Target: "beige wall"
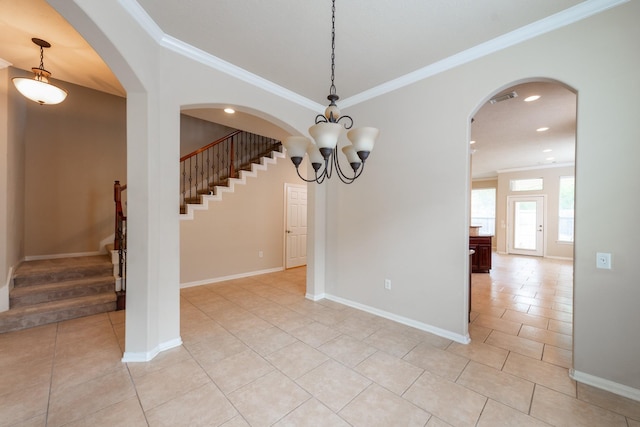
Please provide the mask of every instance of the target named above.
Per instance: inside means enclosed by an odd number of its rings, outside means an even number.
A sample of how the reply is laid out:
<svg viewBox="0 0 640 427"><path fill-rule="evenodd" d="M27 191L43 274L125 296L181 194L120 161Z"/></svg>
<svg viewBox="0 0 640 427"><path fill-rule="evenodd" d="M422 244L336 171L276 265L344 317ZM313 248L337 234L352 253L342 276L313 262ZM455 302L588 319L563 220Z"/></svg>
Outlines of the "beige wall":
<svg viewBox="0 0 640 427"><path fill-rule="evenodd" d="M25 253L26 257L93 252L100 250L100 242L114 233L113 181L118 180L126 184L126 142L125 99L63 82L59 84L68 90L69 95L62 104L50 106L41 106L32 102L27 104L25 142L26 146L25 179Z"/></svg>
<svg viewBox="0 0 640 427"><path fill-rule="evenodd" d="M559 167L503 173L499 174L497 195L496 232L497 251L501 253L507 253L507 197L512 196L546 195L544 208L546 217L545 228L544 256L558 258L573 259L573 244L564 242L558 242L559 206L559 177L574 176L575 172L573 167ZM512 192L510 188L510 181L514 179L528 179L531 178L543 178L543 191Z"/></svg>
<svg viewBox="0 0 640 427"><path fill-rule="evenodd" d="M203 120L182 114L180 116L180 155L181 157L192 152L233 132L235 129L222 125Z"/></svg>
<svg viewBox="0 0 640 427"><path fill-rule="evenodd" d="M57 106L26 105L27 119L30 124L25 137L29 161L25 167L27 175L26 219L27 257L77 253L87 253L99 251L99 242L113 234L113 181L117 179L126 185L126 107L124 99L64 82L71 94L65 102ZM233 131L231 128L180 114L181 155L186 154ZM122 194L126 201L127 192Z"/></svg>
<svg viewBox="0 0 640 427"><path fill-rule="evenodd" d="M0 311L8 309L8 294L10 285L11 273L17 266L24 255L24 200L25 190L24 166L25 146L24 142L26 101L14 88L10 78L16 75L13 68L0 69L0 235L5 236L0 242Z"/></svg>
<svg viewBox="0 0 640 427"><path fill-rule="evenodd" d="M637 368L640 352L637 330L640 318L636 303L640 298L640 265L636 260L637 233L632 232L640 203L640 170L637 166L640 150L639 103L640 87L638 83L640 27L634 18L640 15L640 2L634 1L487 56L350 108L348 112L359 124L376 124L382 131L363 178L354 185L330 188L327 243L327 294L462 335L467 331L465 309L467 228L469 211L469 118L495 91L529 79L550 78L574 88L578 95L576 181L574 367L578 375L587 374L606 384L621 384L640 396L640 373ZM595 253L600 251L613 253L613 270L596 270ZM392 291L384 290L384 278L393 280Z"/></svg>
<svg viewBox="0 0 640 427"><path fill-rule="evenodd" d="M245 185L235 185L233 193L224 193L221 201L213 201L208 204L209 210L195 211L193 220L181 220L181 248L180 255L181 283L185 285L237 275L250 274L254 272L284 268L284 183L302 184L290 160L285 158L277 158L276 164L269 164L267 171L259 171L256 177L247 178ZM261 250L264 257L258 257Z"/></svg>

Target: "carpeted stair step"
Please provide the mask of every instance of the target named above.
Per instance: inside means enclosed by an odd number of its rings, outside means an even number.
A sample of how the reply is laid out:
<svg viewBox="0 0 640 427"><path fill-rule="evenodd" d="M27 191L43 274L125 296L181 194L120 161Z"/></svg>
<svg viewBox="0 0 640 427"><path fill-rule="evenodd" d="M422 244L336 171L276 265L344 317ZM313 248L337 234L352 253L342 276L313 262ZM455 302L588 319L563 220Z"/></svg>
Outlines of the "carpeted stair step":
<svg viewBox="0 0 640 427"><path fill-rule="evenodd" d="M109 255L92 256L26 261L21 264L17 269L14 275L14 288L52 283L66 280L79 279L87 277L104 276L112 274L113 268Z"/></svg>
<svg viewBox="0 0 640 427"><path fill-rule="evenodd" d="M46 284L16 287L10 291L10 307L15 308L52 301L111 292L115 290L115 280L113 274L110 275L68 280Z"/></svg>
<svg viewBox="0 0 640 427"><path fill-rule="evenodd" d="M112 290L111 292L37 304L24 307L12 308L10 310L0 313L0 333L8 332L71 319L91 315L112 311L116 310L116 294Z"/></svg>

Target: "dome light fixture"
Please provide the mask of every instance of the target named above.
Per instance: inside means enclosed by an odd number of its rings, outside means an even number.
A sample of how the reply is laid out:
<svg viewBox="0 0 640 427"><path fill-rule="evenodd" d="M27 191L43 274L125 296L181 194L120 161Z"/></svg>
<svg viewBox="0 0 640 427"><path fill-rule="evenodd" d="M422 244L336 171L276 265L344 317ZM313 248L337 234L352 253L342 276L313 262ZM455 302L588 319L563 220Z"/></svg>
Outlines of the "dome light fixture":
<svg viewBox="0 0 640 427"><path fill-rule="evenodd" d="M339 97L336 93L335 81L335 0L332 0L331 65L331 83L328 98L330 102L324 113L316 116L315 124L309 128L309 133L313 139L302 136L292 136L285 139L284 145L291 160L295 167L299 177L306 182L316 182L320 184L326 179L330 179L334 170L343 183L349 184L356 180L363 172L365 162L373 148L374 144L379 132L378 128L366 127L351 129L353 125L353 119L346 115L341 115L336 103ZM347 175L342 171L336 151L338 140L344 128L348 130L347 136L351 143L341 148L354 173ZM307 179L301 176L299 169L305 154L307 154L315 175L314 179ZM338 122L345 120L344 125Z"/></svg>
<svg viewBox="0 0 640 427"><path fill-rule="evenodd" d="M16 77L12 80L18 91L27 98L42 105L57 104L61 103L67 97L67 91L49 83L51 73L44 68L43 61L43 52L44 48L48 48L52 45L44 40L37 38L32 38L32 42L40 47L40 63L39 67L33 67L34 78Z"/></svg>

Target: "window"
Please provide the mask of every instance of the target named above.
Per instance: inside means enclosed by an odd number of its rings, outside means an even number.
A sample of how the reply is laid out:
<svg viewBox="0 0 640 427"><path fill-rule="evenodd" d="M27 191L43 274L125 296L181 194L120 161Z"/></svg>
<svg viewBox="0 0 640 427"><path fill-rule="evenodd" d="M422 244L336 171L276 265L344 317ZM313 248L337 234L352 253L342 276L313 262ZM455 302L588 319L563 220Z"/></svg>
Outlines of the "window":
<svg viewBox="0 0 640 427"><path fill-rule="evenodd" d="M532 179L521 179L511 180L510 185L511 191L522 191L543 190L543 178L534 178Z"/></svg>
<svg viewBox="0 0 640 427"><path fill-rule="evenodd" d="M572 175L567 177L560 177L559 190L559 216L558 239L561 242L574 242L574 205L575 183L575 179Z"/></svg>
<svg viewBox="0 0 640 427"><path fill-rule="evenodd" d="M485 234L495 235L496 189L494 188L489 188L485 189L472 189L471 206L471 225L476 226L481 226L480 233Z"/></svg>

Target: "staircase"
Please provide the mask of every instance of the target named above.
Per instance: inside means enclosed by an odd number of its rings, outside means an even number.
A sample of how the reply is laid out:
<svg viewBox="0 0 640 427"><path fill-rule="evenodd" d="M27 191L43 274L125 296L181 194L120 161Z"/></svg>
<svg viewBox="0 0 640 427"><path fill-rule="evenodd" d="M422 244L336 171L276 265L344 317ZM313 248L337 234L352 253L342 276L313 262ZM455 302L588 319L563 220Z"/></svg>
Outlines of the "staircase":
<svg viewBox="0 0 640 427"><path fill-rule="evenodd" d="M180 213L184 215L188 214L187 204L194 208L198 205L202 205L205 198L210 199L220 199L222 193L232 191L234 184L245 180L243 173L248 176L255 173L256 171L265 169L265 163L272 162L273 164L274 158L282 152L278 150L272 150L253 159L249 162L241 166L238 171L237 178L233 178L225 177L217 181L211 182L204 188L197 191L194 196L183 198L184 202L180 207Z"/></svg>
<svg viewBox="0 0 640 427"><path fill-rule="evenodd" d="M184 215L189 213L187 205L201 205L205 196L216 196L232 187L234 179L241 179L241 172L253 172L255 167L264 164L266 158L273 158L274 153L281 153L282 147L281 141L243 131L236 131L180 158L181 182L181 198L180 213Z"/></svg>
<svg viewBox="0 0 640 427"><path fill-rule="evenodd" d="M0 313L0 333L8 332L90 315L116 310L115 280L113 273L113 265L108 255L26 261L18 267L14 276L14 287L10 292L10 310Z"/></svg>

